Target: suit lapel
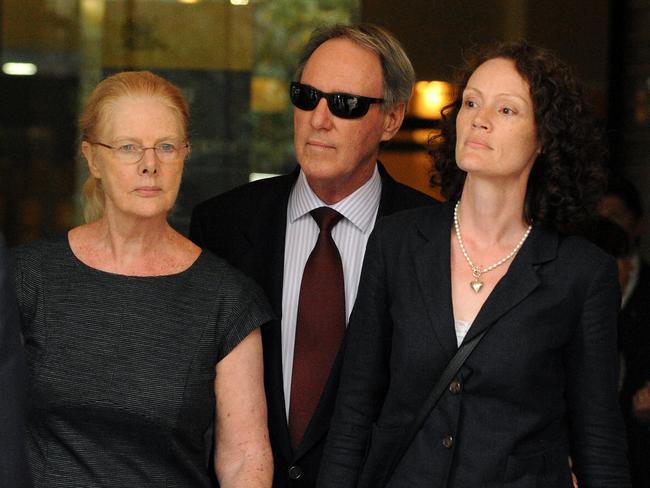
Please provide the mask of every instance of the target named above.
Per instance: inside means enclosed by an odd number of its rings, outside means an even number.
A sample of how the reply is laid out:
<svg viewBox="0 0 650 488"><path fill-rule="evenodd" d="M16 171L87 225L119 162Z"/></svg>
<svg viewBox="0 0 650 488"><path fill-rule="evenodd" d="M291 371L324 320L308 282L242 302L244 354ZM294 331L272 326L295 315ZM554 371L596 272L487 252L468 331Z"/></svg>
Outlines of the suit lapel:
<svg viewBox="0 0 650 488"><path fill-rule="evenodd" d="M381 194L377 217L383 217L405 209L404 203L400 198L399 184L390 176L388 172L381 163L382 162L377 161L378 170L381 178L382 185Z"/></svg>
<svg viewBox="0 0 650 488"><path fill-rule="evenodd" d="M470 340L484 330L490 327L501 317L532 293L540 284L538 273L539 264L554 259L557 253L558 235L545 230L538 226L535 226L527 241L515 257L504 277L498 283L484 304L469 330L464 340L465 342Z"/></svg>
<svg viewBox="0 0 650 488"><path fill-rule="evenodd" d="M422 240L416 244L413 250L413 254L415 265L415 272L424 304L437 338L446 353L450 359L457 348L453 318L451 291L450 260L450 245L451 217L454 209L448 204L440 205L440 213L433 217L424 218L416 224ZM379 172L382 176L382 198L379 209L379 216L389 215L402 209L397 191L397 184L379 162Z"/></svg>
<svg viewBox="0 0 650 488"><path fill-rule="evenodd" d="M244 234L250 246L244 255L245 262L254 263L249 271L251 275L255 277L266 293L276 316L281 317L282 311L282 293L287 207L289 194L291 190L291 185L287 190L263 203L258 214Z"/></svg>
<svg viewBox="0 0 650 488"><path fill-rule="evenodd" d="M453 356L457 348L454 324L451 293L450 258L451 206L446 203L439 218L432 218L422 219L416 224L422 240L414 250L415 272L419 286L422 299L437 338L449 358Z"/></svg>
<svg viewBox="0 0 650 488"><path fill-rule="evenodd" d="M250 245L243 255L243 262L249 263L248 273L255 278L266 294L278 320L265 325L262 329L264 352L265 382L270 431L270 435L274 437L274 445L281 450L287 460L292 458L291 446L286 417L283 382L281 326L283 276L287 210L289 196L298 174L298 170L277 180L277 185L260 202L259 211L249 227L244 231L244 236Z"/></svg>
<svg viewBox="0 0 650 488"><path fill-rule="evenodd" d="M391 177L381 163L377 161L378 169L380 174L382 185L380 201L378 211L378 218L384 216L389 215L399 210L399 201L395 198L396 184L395 180Z"/></svg>

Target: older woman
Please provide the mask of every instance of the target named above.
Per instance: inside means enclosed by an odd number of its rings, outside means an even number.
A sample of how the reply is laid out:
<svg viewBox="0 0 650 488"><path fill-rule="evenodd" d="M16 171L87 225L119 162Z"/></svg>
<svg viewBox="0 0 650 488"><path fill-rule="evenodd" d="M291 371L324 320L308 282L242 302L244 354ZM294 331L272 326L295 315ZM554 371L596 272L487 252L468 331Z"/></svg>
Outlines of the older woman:
<svg viewBox="0 0 650 488"><path fill-rule="evenodd" d="M615 261L583 238L571 236L573 225L585 220L596 204L603 180L598 162L603 152L575 81L566 66L546 51L519 43L500 45L481 54L470 63L461 80L459 97L448 112L442 144L434 155L444 194L451 200L444 206L419 209L387 218L377 229L369 245L359 297L349 325L339 397L321 468L319 487L449 487L568 488L571 484L570 457L581 488L629 486L621 421L617 403L616 317L620 297ZM486 332L449 383L434 408L425 412L412 437L405 435L439 377L459 347Z"/></svg>
<svg viewBox="0 0 650 488"><path fill-rule="evenodd" d="M105 79L94 90L81 117L82 151L91 174L85 188L87 224L72 229L65 238L27 245L14 251L14 269L30 371L28 407L28 439L31 468L36 487L148 487L210 487L207 467L211 444L211 426L214 419L215 471L222 487L271 487L272 470L262 379L261 341L258 326L270 319L266 303L256 287L222 261L197 247L169 226L166 218L175 201L188 151L188 106L178 88L150 72L124 72Z"/></svg>

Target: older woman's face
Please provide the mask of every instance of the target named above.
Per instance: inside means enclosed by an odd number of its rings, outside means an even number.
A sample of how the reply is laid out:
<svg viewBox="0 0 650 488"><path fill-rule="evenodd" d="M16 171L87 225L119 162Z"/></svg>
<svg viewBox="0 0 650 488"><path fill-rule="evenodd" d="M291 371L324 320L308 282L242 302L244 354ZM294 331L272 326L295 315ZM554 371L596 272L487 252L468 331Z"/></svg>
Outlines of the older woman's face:
<svg viewBox="0 0 650 488"><path fill-rule="evenodd" d="M471 76L463 93L462 106L457 115L456 128L457 132L456 153L456 160L459 167L468 173L506 181L510 180L525 185L532 166L540 150L534 118L534 109L528 84L517 71L512 60L501 58L494 58L480 65Z"/></svg>
<svg viewBox="0 0 650 488"><path fill-rule="evenodd" d="M146 95L134 96L123 96L108 106L104 122L98 131L98 139L92 143L100 142L118 149L110 149L99 144L83 143L82 150L88 161L90 172L97 178L101 179L105 195L105 212L115 215L128 215L144 218L165 216L174 204L179 190L186 152L184 132L179 115L158 97ZM124 155L137 147L158 149L146 149L139 161L135 162L136 157ZM169 157L170 148L178 148L175 157Z"/></svg>

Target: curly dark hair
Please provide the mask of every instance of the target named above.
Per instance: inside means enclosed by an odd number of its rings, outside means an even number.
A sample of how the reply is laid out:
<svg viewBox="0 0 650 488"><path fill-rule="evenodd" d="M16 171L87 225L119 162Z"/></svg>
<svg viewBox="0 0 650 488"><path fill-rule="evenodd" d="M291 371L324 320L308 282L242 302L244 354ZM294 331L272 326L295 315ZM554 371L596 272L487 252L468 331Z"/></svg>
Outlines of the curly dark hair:
<svg viewBox="0 0 650 488"><path fill-rule="evenodd" d="M472 73L482 64L490 59L501 58L512 60L518 72L529 84L538 139L542 149L534 164L529 177L525 205L526 219L565 233L580 232L593 215L606 186L606 172L603 164L606 154L601 130L596 123L594 115L584 99L582 87L568 66L549 51L521 42L498 43L472 56L459 74L458 90L454 102L443 109L441 134L433 139L431 151L435 170L431 178L431 185L440 187L442 195L450 199L458 199L461 195L466 173L458 168L455 159L456 133L456 118L462 103L462 94Z"/></svg>

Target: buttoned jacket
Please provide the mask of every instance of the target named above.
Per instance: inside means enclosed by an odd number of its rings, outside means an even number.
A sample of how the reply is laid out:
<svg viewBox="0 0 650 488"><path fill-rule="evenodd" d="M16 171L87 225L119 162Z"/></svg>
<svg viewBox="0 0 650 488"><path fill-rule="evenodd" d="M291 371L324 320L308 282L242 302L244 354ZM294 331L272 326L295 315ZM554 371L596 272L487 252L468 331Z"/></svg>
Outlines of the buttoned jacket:
<svg viewBox="0 0 650 488"><path fill-rule="evenodd" d="M419 209L393 215L380 222L369 242L357 302L348 327L338 399L322 464L318 488L442 487L459 488L566 488L570 486L570 455L581 487L629 487L622 424L617 403L616 317L620 296L614 260L582 238L564 237L535 225L530 235L482 307L464 339L469 341L483 330L487 332L417 434L389 482L384 478L397 444L457 348L451 294L450 247L453 204Z"/></svg>

